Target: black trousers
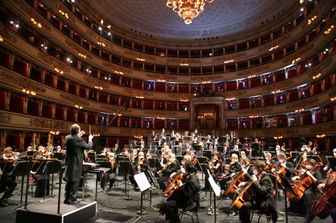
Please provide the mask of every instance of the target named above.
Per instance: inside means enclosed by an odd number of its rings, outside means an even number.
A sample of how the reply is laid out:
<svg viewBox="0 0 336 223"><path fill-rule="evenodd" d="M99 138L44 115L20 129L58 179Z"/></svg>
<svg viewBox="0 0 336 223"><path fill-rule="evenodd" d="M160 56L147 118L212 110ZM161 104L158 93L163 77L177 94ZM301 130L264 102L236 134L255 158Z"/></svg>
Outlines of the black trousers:
<svg viewBox="0 0 336 223"><path fill-rule="evenodd" d="M305 218L306 222L311 222L314 218L315 217L312 213L311 208L313 203L317 196L313 191L309 189L304 192L303 201L304 199L305 213Z"/></svg>
<svg viewBox="0 0 336 223"><path fill-rule="evenodd" d="M333 223L336 223L336 208L334 208L330 210L330 215L333 221Z"/></svg>
<svg viewBox="0 0 336 223"><path fill-rule="evenodd" d="M4 173L4 174L1 178L1 182L5 188L4 193L1 199L0 200L8 199L12 194L15 189L17 184L15 180L15 177L9 176L8 174Z"/></svg>
<svg viewBox="0 0 336 223"><path fill-rule="evenodd" d="M168 200L165 206L165 214L166 220L170 220L168 221L176 223L180 222L180 220L178 214L178 202L177 204L176 200Z"/></svg>
<svg viewBox="0 0 336 223"><path fill-rule="evenodd" d="M272 218L272 222L274 223L276 222L278 217L277 215L277 211L274 209L270 209L269 205L268 204L264 202L258 207L253 205L251 202L248 201L244 203L244 204L239 211L239 217L241 222L244 223L250 223L251 221L251 210L269 210L271 213Z"/></svg>
<svg viewBox="0 0 336 223"><path fill-rule="evenodd" d="M67 181L65 188L65 200L67 200L71 199L76 200L79 187L80 181Z"/></svg>

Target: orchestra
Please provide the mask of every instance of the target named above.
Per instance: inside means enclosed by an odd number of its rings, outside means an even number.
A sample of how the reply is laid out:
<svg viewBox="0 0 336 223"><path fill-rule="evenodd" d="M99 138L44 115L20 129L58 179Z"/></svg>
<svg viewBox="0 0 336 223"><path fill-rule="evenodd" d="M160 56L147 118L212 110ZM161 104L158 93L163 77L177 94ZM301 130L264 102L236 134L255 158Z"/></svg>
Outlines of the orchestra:
<svg viewBox="0 0 336 223"><path fill-rule="evenodd" d="M82 137L84 133L77 124L71 128L71 134L67 136L65 146L29 146L23 155L30 159L52 159L59 153L65 153L65 178L66 182L64 203L69 205L77 203L77 193L82 172L82 162L95 162L109 169L98 178L104 191L108 192L112 191L117 178L124 167L121 163L126 162L129 168L126 174L126 178L133 186L134 191L139 191L139 187L135 181L134 175L144 172L153 189L160 188L163 200L160 210L169 222L180 222L178 210L198 210L200 203L200 191L212 191L208 178L210 174L221 190L220 199L229 199L231 203L229 207L233 216L238 214L241 222L251 222L251 213L253 209L263 213L269 213L272 222L277 222L278 214L275 198L282 188L289 187L286 194L290 203L290 209L304 215L305 222L311 222L317 217L323 219L329 216L335 221L336 215L335 193L336 189L336 148L332 150L332 155L324 163L320 158L317 145L311 142L298 148L300 156L292 157L285 144L278 144L271 150L264 150L262 141L256 139L246 140L242 143L234 134L221 136L201 135L198 131L182 133L162 131L158 134L153 133L146 141L144 137L129 141L130 145L120 146L119 142L112 148L104 147L100 151L92 146L92 136L89 137L89 144L85 143ZM16 186L16 179L8 175L21 155L7 146L3 151L2 157L0 191L4 193L0 201L1 206L8 206L8 200ZM35 167L30 173L38 179L38 162L36 161ZM258 156L253 156L255 149L263 152ZM298 205L302 210L294 210ZM89 155L94 152L94 156ZM326 173L326 177L321 176Z"/></svg>

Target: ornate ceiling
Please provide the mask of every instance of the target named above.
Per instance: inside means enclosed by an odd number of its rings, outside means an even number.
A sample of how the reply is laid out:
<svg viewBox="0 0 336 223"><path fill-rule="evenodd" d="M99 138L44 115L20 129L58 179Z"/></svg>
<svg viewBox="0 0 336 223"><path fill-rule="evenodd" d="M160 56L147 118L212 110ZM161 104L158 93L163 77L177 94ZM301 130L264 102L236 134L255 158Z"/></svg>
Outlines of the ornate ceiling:
<svg viewBox="0 0 336 223"><path fill-rule="evenodd" d="M79 3L88 11L97 18L104 18L104 22L116 26L124 31L130 32L134 34L151 37L155 39L187 39L220 38L237 34L241 34L249 30L253 30L282 19L292 12L294 8L297 8L298 0L218 0L206 5L203 13L193 20L192 24L186 25L179 16L166 6L166 0L80 0Z"/></svg>

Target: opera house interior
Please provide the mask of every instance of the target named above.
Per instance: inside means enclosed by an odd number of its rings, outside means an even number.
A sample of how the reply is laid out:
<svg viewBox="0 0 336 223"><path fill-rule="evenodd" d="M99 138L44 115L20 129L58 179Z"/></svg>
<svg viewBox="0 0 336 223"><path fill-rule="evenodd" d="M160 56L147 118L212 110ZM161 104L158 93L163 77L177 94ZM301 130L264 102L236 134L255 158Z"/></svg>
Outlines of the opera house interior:
<svg viewBox="0 0 336 223"><path fill-rule="evenodd" d="M160 223L199 222L305 222L336 223L336 0L39 0L1 0L0 5L0 217L3 223L24 222L42 223L71 222L156 222Z"/></svg>

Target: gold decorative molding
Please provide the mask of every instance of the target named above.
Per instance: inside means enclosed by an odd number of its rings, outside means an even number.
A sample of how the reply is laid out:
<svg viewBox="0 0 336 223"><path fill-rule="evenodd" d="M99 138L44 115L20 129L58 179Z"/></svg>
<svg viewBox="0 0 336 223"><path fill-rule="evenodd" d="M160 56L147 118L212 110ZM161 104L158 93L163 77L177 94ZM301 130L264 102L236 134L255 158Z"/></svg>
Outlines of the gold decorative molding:
<svg viewBox="0 0 336 223"><path fill-rule="evenodd" d="M305 108L312 105L313 104L314 104L321 100L320 99L319 97L315 97L313 98L309 98L299 101L295 102L291 102L291 104L286 106L286 110L287 109L291 110L290 109L294 110L300 108Z"/></svg>
<svg viewBox="0 0 336 223"><path fill-rule="evenodd" d="M336 122L332 122L330 123L326 123L323 125L319 125L310 127L310 132L312 133L316 133L331 132L336 130Z"/></svg>
<svg viewBox="0 0 336 223"><path fill-rule="evenodd" d="M88 83L92 85L92 88L95 88L95 86L99 86L104 88L105 89L111 88L110 87L111 85L104 81L99 80L99 79L88 76L84 76L84 80Z"/></svg>
<svg viewBox="0 0 336 223"><path fill-rule="evenodd" d="M66 45L73 49L74 50L78 53L81 53L85 51L85 56L86 54L87 59L91 59L92 61L93 57L91 56L91 52L87 53L87 50L84 48L80 46L76 43L73 41L66 39L64 41ZM76 54L75 56L77 56Z"/></svg>
<svg viewBox="0 0 336 223"><path fill-rule="evenodd" d="M66 122L62 121L45 119L39 118L31 118L29 121L30 126L41 128L45 128L53 130L65 130L70 129L71 124L69 123L71 122Z"/></svg>
<svg viewBox="0 0 336 223"><path fill-rule="evenodd" d="M5 71L1 66L0 68L0 72L2 73L2 77L5 81L6 79L6 83L11 83L12 85L13 86L27 89L35 91L37 93L44 93L46 92L46 88L42 85L22 76L16 75L14 76L12 73L6 72ZM19 90L21 90L20 88Z"/></svg>
<svg viewBox="0 0 336 223"><path fill-rule="evenodd" d="M2 25L0 25L1 29L0 27L0 32L1 36L5 39L3 40L6 41L10 42L14 44L17 43L18 40L17 39L10 31L9 33L9 30Z"/></svg>
<svg viewBox="0 0 336 223"><path fill-rule="evenodd" d="M245 115L249 116L254 115L258 115L270 113L274 111L274 108L270 107L266 108L260 108L246 109L238 110L237 115Z"/></svg>
<svg viewBox="0 0 336 223"><path fill-rule="evenodd" d="M89 103L77 96L71 95L65 93L61 93L60 96L61 98L66 99L66 100L71 102L71 104L75 104L83 106L89 106Z"/></svg>
<svg viewBox="0 0 336 223"><path fill-rule="evenodd" d="M0 123L6 124L11 123L12 118L11 115L6 114L0 111Z"/></svg>

